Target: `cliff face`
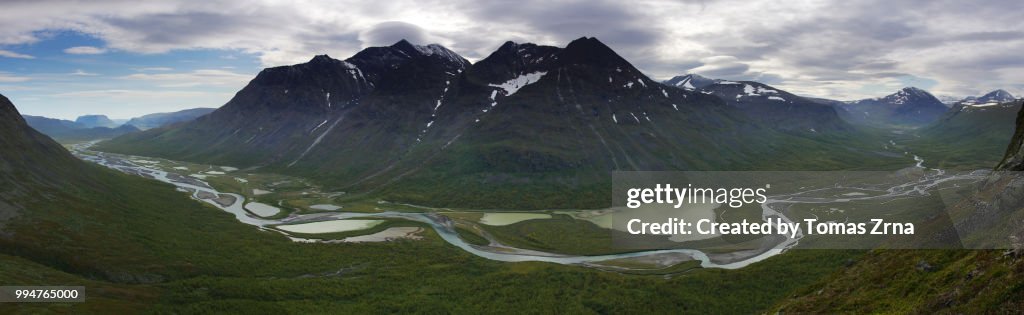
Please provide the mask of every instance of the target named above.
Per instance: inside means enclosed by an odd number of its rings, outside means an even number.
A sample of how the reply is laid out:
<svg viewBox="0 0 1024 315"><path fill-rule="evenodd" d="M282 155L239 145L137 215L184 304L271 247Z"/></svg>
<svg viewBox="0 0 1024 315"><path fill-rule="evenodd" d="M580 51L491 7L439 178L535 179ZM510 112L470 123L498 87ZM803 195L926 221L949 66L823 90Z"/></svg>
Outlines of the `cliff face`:
<svg viewBox="0 0 1024 315"><path fill-rule="evenodd" d="M1016 120L1016 129L1002 161L996 167L997 170L1013 171L1020 171L1024 170L1024 147L1021 146L1024 144L1024 110L1018 112Z"/></svg>

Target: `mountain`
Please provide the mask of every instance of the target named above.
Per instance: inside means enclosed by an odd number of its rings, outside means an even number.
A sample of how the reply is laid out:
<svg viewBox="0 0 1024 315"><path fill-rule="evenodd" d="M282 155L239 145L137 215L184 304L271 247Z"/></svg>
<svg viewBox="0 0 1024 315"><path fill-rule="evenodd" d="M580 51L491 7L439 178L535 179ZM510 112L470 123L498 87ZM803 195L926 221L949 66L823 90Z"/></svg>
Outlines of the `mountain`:
<svg viewBox="0 0 1024 315"><path fill-rule="evenodd" d="M945 95L935 95L937 99L938 99L944 104L948 106L951 106L956 103L964 99L955 96Z"/></svg>
<svg viewBox="0 0 1024 315"><path fill-rule="evenodd" d="M58 144L44 135L30 128L17 111L9 99L0 94L0 153L0 180L7 185L0 195L0 219L13 216L12 212L17 210L20 206L10 204L10 199L28 192L21 188L30 185L39 185L50 186L63 182L62 172L68 169L67 165L72 165L80 162L69 154Z"/></svg>
<svg viewBox="0 0 1024 315"><path fill-rule="evenodd" d="M320 55L303 64L265 69L222 108L191 122L123 136L96 146L107 151L261 169L311 178L331 189L352 192L351 198L377 198L436 206L530 208L606 206L610 173L615 170L692 170L814 167L823 168L894 162L858 148L859 140L821 136L807 130L794 134L754 120L715 96L666 86L651 80L606 45L594 38L579 38L562 48L509 41L475 65L439 45L417 46L403 40L389 47L370 47L343 61ZM844 143L845 149L835 149L834 143Z"/></svg>
<svg viewBox="0 0 1024 315"><path fill-rule="evenodd" d="M1013 95L1006 91L1001 89L999 89L990 92L980 97L975 97L973 96L967 97L957 103L968 105L973 105L975 106L983 104L987 104L992 105L1000 103L1010 102L1016 99Z"/></svg>
<svg viewBox="0 0 1024 315"><path fill-rule="evenodd" d="M75 122L80 125L84 128L103 127L113 128L122 125L103 115L84 115L78 117Z"/></svg>
<svg viewBox="0 0 1024 315"><path fill-rule="evenodd" d="M721 80L707 78L696 74L685 74L687 75L673 77L673 78L663 82L667 85L691 90L700 89L713 84Z"/></svg>
<svg viewBox="0 0 1024 315"><path fill-rule="evenodd" d="M939 125L983 114L989 119L998 119L1001 115L1016 122L1011 126L1012 138L1008 147L1004 144L1005 154L993 172L955 193L965 198L952 204L943 204L944 209L956 222L954 234L962 235L960 242L974 244L973 250L909 250L875 249L855 260L848 261L846 266L815 284L789 295L774 306L770 313L814 314L843 312L898 313L1021 313L1024 309L1021 303L1020 279L1024 279L1024 246L1021 241L1024 230L1020 222L1024 221L1024 176L1020 171L1024 170L1024 111L1020 111L1021 101L1016 101L1012 106L1002 105L967 111L946 117ZM966 128L980 128L982 124L974 124ZM990 131L984 130L978 135L983 137ZM978 243L991 241L998 245ZM1006 121L1001 119L995 122L1002 124ZM1010 108L1018 111L1012 115Z"/></svg>
<svg viewBox="0 0 1024 315"><path fill-rule="evenodd" d="M1012 171L1024 171L1024 111L1019 111L1015 117L1015 130L1001 161L996 167L997 170Z"/></svg>
<svg viewBox="0 0 1024 315"><path fill-rule="evenodd" d="M165 125L178 123L192 120L199 117L213 112L216 108L194 108L168 113L155 113L133 118L126 122L127 125L135 126L139 129L144 130L160 127Z"/></svg>
<svg viewBox="0 0 1024 315"><path fill-rule="evenodd" d="M25 115L24 118L31 127L59 141L83 141L112 138L130 133L176 123L192 120L215 110L211 108L195 108L169 113L160 113L150 114L134 118L123 123L112 120L103 115L87 115L78 117L75 121L56 119L38 116Z"/></svg>
<svg viewBox="0 0 1024 315"><path fill-rule="evenodd" d="M337 244L293 242L279 233L270 233L239 222L230 214L190 198L170 185L133 174L126 174L75 159L57 143L28 127L8 100L0 96L0 241L0 283L24 285L85 285L89 297L77 303L0 303L1 314L49 314L228 313L232 314L289 313L298 305L319 312L363 313L378 309L448 313L515 313L527 309L566 309L570 314L602 310L629 313L651 310L651 304L705 313L723 309L743 313L755 312L841 267L849 253L823 255L814 251L793 251L736 271L708 270L688 265L686 277L665 278L614 273L587 267L539 263L522 264L488 261L449 244L427 229L420 240ZM793 272L799 275L782 283L757 275ZM418 286L397 286L381 279L405 279L415 278ZM660 292L654 296L620 284L625 281ZM565 280L581 285L582 291L565 296ZM708 301L697 306L685 305L678 301ZM435 291L422 288L443 288L444 295ZM688 290L699 285L705 290Z"/></svg>
<svg viewBox="0 0 1024 315"><path fill-rule="evenodd" d="M750 81L737 81L715 80L710 84L701 84L700 90L722 98L726 103L739 109L751 119L765 123L776 129L785 130L794 130L808 132L843 131L853 130L851 126L841 119L832 105L825 104L789 93L762 83ZM678 81L677 85L681 82L688 83L692 81Z"/></svg>
<svg viewBox="0 0 1024 315"><path fill-rule="evenodd" d="M87 141L91 140L111 138L130 133L140 131L138 128L128 125L120 125L116 127L88 127L80 123L70 121L37 116L24 115L24 119L28 125L38 131L59 141Z"/></svg>
<svg viewBox="0 0 1024 315"><path fill-rule="evenodd" d="M948 109L941 101L926 91L912 87L908 87L884 97L848 102L843 105L845 110L843 118L853 123L872 125L896 125L919 126L933 122L941 117Z"/></svg>
<svg viewBox="0 0 1024 315"><path fill-rule="evenodd" d="M71 130L86 128L84 126L76 122L68 120L50 118L46 117L38 116L24 115L23 117L27 124L33 128L45 134L58 133L62 133Z"/></svg>
<svg viewBox="0 0 1024 315"><path fill-rule="evenodd" d="M1015 118L1022 107L1022 101L1011 101L1000 103L984 103L976 104L959 102L937 121L921 128L917 132L915 151L931 161L938 167L946 168L955 166L977 168L987 168L998 163L1013 135L1016 125Z"/></svg>

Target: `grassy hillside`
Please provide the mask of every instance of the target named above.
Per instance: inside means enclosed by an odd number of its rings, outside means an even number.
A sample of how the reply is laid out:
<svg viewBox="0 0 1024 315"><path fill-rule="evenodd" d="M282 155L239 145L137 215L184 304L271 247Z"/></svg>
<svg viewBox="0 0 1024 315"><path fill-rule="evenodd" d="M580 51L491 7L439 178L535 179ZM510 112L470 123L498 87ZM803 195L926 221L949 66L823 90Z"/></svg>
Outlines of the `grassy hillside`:
<svg viewBox="0 0 1024 315"><path fill-rule="evenodd" d="M878 250L865 255L860 262L838 272L817 284L807 287L775 306L775 310L785 313L927 313L974 314L989 313L1018 314L1024 311L1024 285L1020 280L1024 275L1024 259L1018 254L1014 255L1002 250L955 251L943 250Z"/></svg>
<svg viewBox="0 0 1024 315"><path fill-rule="evenodd" d="M990 168L998 163L1003 156L1014 133L1016 117L1021 108L1021 102L1013 102L1002 105L975 109L962 110L955 108L938 122L913 132L914 136L906 141L913 147L913 151L928 161L931 167L970 169L979 168Z"/></svg>

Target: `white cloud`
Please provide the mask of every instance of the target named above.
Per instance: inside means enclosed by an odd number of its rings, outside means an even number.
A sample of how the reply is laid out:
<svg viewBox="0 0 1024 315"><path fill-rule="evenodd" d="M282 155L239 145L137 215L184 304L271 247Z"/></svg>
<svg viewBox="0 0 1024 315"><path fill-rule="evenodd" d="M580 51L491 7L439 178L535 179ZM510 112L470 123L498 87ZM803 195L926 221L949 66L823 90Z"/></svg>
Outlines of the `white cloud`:
<svg viewBox="0 0 1024 315"><path fill-rule="evenodd" d="M5 72L0 72L0 82L6 83L21 82L28 81L31 79L28 77L15 75Z"/></svg>
<svg viewBox="0 0 1024 315"><path fill-rule="evenodd" d="M137 68L133 70L146 72L155 71L171 71L175 69L168 67L146 67L142 68Z"/></svg>
<svg viewBox="0 0 1024 315"><path fill-rule="evenodd" d="M178 88L183 87L206 86L226 86L240 88L252 79L252 75L248 74L237 73L220 69L200 69L191 72L171 73L140 73L132 74L121 77L123 79L157 82L159 87L171 87Z"/></svg>
<svg viewBox="0 0 1024 315"><path fill-rule="evenodd" d="M5 57L11 58L26 59L35 59L35 57L30 55L18 53L6 50L0 50L0 56Z"/></svg>
<svg viewBox="0 0 1024 315"><path fill-rule="evenodd" d="M94 73L87 72L80 69L76 69L74 72L70 73L70 75L77 76L98 76L98 74Z"/></svg>
<svg viewBox="0 0 1024 315"><path fill-rule="evenodd" d="M92 90L76 91L53 94L54 97L71 98L89 98L112 99L134 99L157 98L185 98L202 96L221 95L224 93L215 93L196 91L159 89L153 90L138 90L116 89L109 89L105 90Z"/></svg>
<svg viewBox="0 0 1024 315"><path fill-rule="evenodd" d="M106 49L90 46L75 46L77 47L72 47L64 49L63 51L68 54L89 55L93 55L107 53Z"/></svg>

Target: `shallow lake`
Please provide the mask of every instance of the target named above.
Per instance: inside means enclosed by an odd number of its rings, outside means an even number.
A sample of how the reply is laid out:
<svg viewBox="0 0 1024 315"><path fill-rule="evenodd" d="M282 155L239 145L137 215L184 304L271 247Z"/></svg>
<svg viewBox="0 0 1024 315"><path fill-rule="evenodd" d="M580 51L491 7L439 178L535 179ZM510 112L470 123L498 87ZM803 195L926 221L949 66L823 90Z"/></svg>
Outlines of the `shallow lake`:
<svg viewBox="0 0 1024 315"><path fill-rule="evenodd" d="M269 205L257 202L251 202L245 205L245 209L260 217L267 217L275 215L279 213L280 209L276 207Z"/></svg>
<svg viewBox="0 0 1024 315"><path fill-rule="evenodd" d="M384 222L384 220L333 220L329 221L325 221L288 225L280 225L275 228L282 230L297 233L311 234L332 233L352 231L367 229L375 226Z"/></svg>
<svg viewBox="0 0 1024 315"><path fill-rule="evenodd" d="M528 220L537 219L550 219L552 215L541 213L485 213L479 222L483 224L494 226L501 226L508 225Z"/></svg>

